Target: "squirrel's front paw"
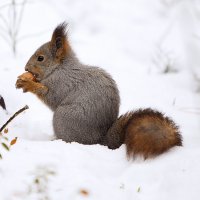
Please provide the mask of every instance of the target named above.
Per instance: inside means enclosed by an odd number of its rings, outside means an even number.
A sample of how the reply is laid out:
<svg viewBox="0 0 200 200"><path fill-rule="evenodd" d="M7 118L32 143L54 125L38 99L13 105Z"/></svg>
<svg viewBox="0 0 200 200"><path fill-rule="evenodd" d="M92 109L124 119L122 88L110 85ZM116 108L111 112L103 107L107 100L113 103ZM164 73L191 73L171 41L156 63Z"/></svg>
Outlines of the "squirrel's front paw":
<svg viewBox="0 0 200 200"><path fill-rule="evenodd" d="M34 90L33 89L33 81L27 79L27 80L18 79L16 83L16 87L17 89L22 88L24 93L25 92L26 92Z"/></svg>

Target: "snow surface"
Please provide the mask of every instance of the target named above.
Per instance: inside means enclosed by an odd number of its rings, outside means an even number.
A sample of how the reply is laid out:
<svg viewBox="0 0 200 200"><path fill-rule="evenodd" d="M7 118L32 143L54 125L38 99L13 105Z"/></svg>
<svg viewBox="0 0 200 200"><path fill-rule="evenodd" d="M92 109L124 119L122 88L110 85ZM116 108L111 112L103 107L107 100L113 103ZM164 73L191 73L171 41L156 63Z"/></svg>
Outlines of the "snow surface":
<svg viewBox="0 0 200 200"><path fill-rule="evenodd" d="M200 200L200 125L199 121L200 109L200 68L200 25L200 2L196 0L96 0L50 0L37 1L33 0L26 5L22 24L20 30L17 57L13 56L10 48L0 36L0 76L0 94L4 97L7 107L6 113L0 107L0 125L4 124L13 113L27 104L30 108L11 122L8 127L8 136L11 139L18 136L17 142L8 153L1 146L0 148L3 158L0 162L0 200L46 200L87 199L98 200L102 199L129 200L166 200L170 199L179 200ZM68 144L60 140L50 141L53 136L52 123L52 112L33 95L14 89L17 76L23 72L25 64L30 56L40 45L49 40L54 27L65 19L69 24L69 37L72 45L77 55L83 63L99 66L110 72L118 84L121 96L121 103L120 114L133 109L151 107L160 110L173 118L180 127L183 138L184 146L174 148L159 157L145 161L139 158L133 161L127 161L125 146L113 151L99 145L83 145L75 143ZM7 11L0 9L0 14L7 15ZM5 4L7 0L2 0L0 6Z"/></svg>

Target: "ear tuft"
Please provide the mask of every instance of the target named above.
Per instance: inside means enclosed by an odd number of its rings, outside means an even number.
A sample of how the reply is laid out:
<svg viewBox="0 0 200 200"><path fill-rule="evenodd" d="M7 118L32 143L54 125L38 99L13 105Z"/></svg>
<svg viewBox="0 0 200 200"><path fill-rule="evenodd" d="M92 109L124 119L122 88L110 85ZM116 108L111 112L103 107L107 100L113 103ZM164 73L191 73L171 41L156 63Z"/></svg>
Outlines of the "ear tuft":
<svg viewBox="0 0 200 200"><path fill-rule="evenodd" d="M66 56L67 52L69 49L69 45L67 39L67 31L66 31L68 24L66 22L62 22L64 23L59 24L55 29L52 35L51 42L50 42L52 50L53 55L56 56L57 59L61 60Z"/></svg>
<svg viewBox="0 0 200 200"><path fill-rule="evenodd" d="M54 39L61 38L59 39L67 37L67 33L66 31L68 24L66 22L62 22L64 23L59 24L54 31L52 37L52 39Z"/></svg>

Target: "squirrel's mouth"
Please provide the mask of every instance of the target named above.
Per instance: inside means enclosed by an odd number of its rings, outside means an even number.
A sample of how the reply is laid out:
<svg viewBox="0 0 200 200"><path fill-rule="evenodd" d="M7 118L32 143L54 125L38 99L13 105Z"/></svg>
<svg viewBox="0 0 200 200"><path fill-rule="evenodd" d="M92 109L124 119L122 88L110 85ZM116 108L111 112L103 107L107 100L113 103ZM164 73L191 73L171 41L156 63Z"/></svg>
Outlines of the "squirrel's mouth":
<svg viewBox="0 0 200 200"><path fill-rule="evenodd" d="M41 80L38 73L33 72L28 70L25 70L32 74L37 82L39 82Z"/></svg>
<svg viewBox="0 0 200 200"><path fill-rule="evenodd" d="M40 82L41 81L43 76L43 72L39 67L34 65L26 64L25 68L25 72L26 71L32 74L37 82Z"/></svg>

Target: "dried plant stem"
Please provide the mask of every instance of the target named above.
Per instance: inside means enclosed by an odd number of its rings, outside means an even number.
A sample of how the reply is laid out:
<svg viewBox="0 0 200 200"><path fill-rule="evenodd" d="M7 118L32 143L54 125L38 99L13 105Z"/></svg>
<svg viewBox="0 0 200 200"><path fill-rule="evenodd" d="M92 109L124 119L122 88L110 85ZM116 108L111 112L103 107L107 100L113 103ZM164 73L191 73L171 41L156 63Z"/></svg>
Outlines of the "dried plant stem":
<svg viewBox="0 0 200 200"><path fill-rule="evenodd" d="M4 16L4 15L0 13L0 21L3 22L0 26L1 31L0 35L11 47L14 54L15 55L16 55L18 40L18 39L20 28L22 21L26 4L28 0L24 0L19 3L17 3L17 0L9 0L9 3L8 3L4 5L0 6L0 10L3 10L5 7L8 11L8 16Z"/></svg>
<svg viewBox="0 0 200 200"><path fill-rule="evenodd" d="M7 125L16 117L21 113L30 107L26 106L28 105L25 106L19 110L11 117L10 118L0 129L0 132L2 132Z"/></svg>

